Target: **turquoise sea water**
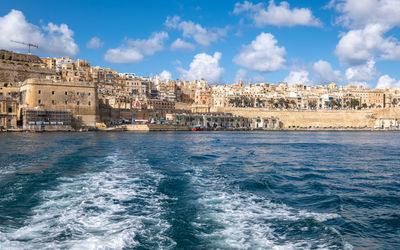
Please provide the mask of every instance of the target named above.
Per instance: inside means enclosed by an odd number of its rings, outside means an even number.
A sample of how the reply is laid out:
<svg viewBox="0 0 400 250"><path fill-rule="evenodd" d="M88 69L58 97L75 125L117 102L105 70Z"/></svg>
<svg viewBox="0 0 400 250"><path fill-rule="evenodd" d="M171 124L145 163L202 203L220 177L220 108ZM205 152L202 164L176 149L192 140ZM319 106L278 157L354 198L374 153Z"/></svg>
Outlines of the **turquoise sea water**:
<svg viewBox="0 0 400 250"><path fill-rule="evenodd" d="M400 249L400 133L384 132L190 132L152 133L99 133L86 133L0 134L0 249L379 249Z"/></svg>

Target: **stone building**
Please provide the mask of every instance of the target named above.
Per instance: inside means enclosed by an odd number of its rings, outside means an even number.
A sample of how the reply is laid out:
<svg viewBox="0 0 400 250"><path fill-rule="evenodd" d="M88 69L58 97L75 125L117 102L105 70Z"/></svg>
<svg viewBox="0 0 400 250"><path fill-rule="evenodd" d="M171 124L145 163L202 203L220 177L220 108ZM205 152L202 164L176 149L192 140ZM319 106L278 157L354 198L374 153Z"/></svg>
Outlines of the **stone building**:
<svg viewBox="0 0 400 250"><path fill-rule="evenodd" d="M21 82L29 78L44 78L48 75L55 75L57 71L50 69L46 68L46 64L42 62L42 61L38 56L18 53L16 53L4 50L0 50L0 83L12 83Z"/></svg>
<svg viewBox="0 0 400 250"><path fill-rule="evenodd" d="M27 54L17 53L5 50L0 50L0 59L3 60L13 61L20 62L26 62L30 63L43 64L43 62L39 57L35 55L31 55Z"/></svg>
<svg viewBox="0 0 400 250"><path fill-rule="evenodd" d="M149 110L149 119L161 120L166 119L166 115L169 113L175 113L175 102L165 101L166 100L151 99L147 99L142 103L141 108Z"/></svg>
<svg viewBox="0 0 400 250"><path fill-rule="evenodd" d="M258 117L252 119L252 127L255 129L278 129L282 127L282 123L279 122L279 118L277 117Z"/></svg>
<svg viewBox="0 0 400 250"><path fill-rule="evenodd" d="M201 126L208 129L251 129L252 120L248 118L239 116L233 116L232 114L218 113L208 113L202 114L196 113L198 114L167 114L166 120L175 124L188 126L192 127L193 126Z"/></svg>
<svg viewBox="0 0 400 250"><path fill-rule="evenodd" d="M380 119L376 119L375 126L375 128L390 129L399 129L400 123L400 119L396 118L378 118Z"/></svg>
<svg viewBox="0 0 400 250"><path fill-rule="evenodd" d="M94 83L84 82L75 82L55 81L40 79L27 79L22 85L20 89L21 102L21 108L32 109L36 108L46 110L71 110L72 119L73 119L72 125L77 127L82 126L95 126L96 121L98 121L98 106L97 87Z"/></svg>
<svg viewBox="0 0 400 250"><path fill-rule="evenodd" d="M359 101L359 106L366 105L366 107L373 108L382 108L386 107L386 96L383 90L374 90L366 89L364 90L355 90L351 91L351 94L356 97Z"/></svg>
<svg viewBox="0 0 400 250"><path fill-rule="evenodd" d="M16 100L9 97L4 97L0 96L0 128L16 128L17 126L17 117L18 103Z"/></svg>
<svg viewBox="0 0 400 250"><path fill-rule="evenodd" d="M19 101L19 94L20 88L19 84L6 84L6 86L4 86L0 87L0 97L8 97L13 99Z"/></svg>

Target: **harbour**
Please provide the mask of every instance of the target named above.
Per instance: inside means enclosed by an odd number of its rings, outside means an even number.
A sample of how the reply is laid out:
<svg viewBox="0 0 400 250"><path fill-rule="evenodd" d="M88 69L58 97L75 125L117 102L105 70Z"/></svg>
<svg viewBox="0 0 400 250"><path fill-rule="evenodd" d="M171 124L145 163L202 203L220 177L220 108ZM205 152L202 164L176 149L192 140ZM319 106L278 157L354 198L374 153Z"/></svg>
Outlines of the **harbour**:
<svg viewBox="0 0 400 250"><path fill-rule="evenodd" d="M158 133L110 133L106 132L25 134L21 133L5 133L0 136L0 249L73 248L164 248L168 249L197 248L245 248L360 249L395 249L399 247L399 206L400 178L398 166L399 133L393 132L312 132L291 131L235 131L231 132L215 131L192 132L179 131Z"/></svg>

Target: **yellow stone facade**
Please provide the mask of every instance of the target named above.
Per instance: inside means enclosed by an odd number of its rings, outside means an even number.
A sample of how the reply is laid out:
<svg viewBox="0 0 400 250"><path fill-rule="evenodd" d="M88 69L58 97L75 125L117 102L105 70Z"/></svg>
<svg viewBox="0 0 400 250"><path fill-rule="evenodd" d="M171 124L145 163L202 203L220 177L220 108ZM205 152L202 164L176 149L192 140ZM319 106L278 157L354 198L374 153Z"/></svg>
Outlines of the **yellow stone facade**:
<svg viewBox="0 0 400 250"><path fill-rule="evenodd" d="M55 81L40 79L29 79L23 83L20 89L21 95L21 108L26 108L30 109L34 108L56 110L71 110L72 115L75 120L76 124L84 126L95 126L95 124L98 119L97 114L98 106L97 89L95 83Z"/></svg>

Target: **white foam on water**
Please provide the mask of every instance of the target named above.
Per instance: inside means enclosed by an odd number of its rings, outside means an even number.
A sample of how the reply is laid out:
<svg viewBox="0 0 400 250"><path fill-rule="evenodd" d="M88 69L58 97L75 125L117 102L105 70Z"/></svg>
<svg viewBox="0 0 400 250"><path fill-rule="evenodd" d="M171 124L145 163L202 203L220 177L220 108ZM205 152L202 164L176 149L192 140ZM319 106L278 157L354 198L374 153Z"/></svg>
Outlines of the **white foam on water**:
<svg viewBox="0 0 400 250"><path fill-rule="evenodd" d="M113 162L101 172L86 173L78 176L58 178L59 184L51 190L44 190L40 195L43 201L33 209L33 216L26 222L25 226L11 232L4 233L0 227L0 249L50 249L57 248L80 249L121 249L125 247L134 247L141 244L136 237L141 238L156 248L172 248L176 243L165 234L171 225L163 217L164 212L162 206L167 197L157 192L157 186L163 176L151 169L148 165L135 162L125 162L118 160L118 156L111 156L107 158Z"/></svg>
<svg viewBox="0 0 400 250"><path fill-rule="evenodd" d="M231 249L327 249L334 247L333 239L341 236L334 228L330 228L321 223L329 220L339 218L340 215L333 213L317 213L304 210L295 209L283 204L274 203L264 197L237 189L232 191L232 185L227 184L225 179L204 174L202 168L197 168L192 177L192 185L197 188L202 197L198 201L202 208L198 215L196 222L192 225L198 228L201 233L201 227L205 227L212 221L217 225L212 233L202 233L202 237L212 244L214 248ZM281 224L284 225L294 224L305 220L310 219L320 224L317 229L321 231L318 238L306 238L294 240L284 232L277 232L277 225ZM311 229L306 226L302 230L306 231ZM348 245L348 243L342 243Z"/></svg>

